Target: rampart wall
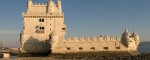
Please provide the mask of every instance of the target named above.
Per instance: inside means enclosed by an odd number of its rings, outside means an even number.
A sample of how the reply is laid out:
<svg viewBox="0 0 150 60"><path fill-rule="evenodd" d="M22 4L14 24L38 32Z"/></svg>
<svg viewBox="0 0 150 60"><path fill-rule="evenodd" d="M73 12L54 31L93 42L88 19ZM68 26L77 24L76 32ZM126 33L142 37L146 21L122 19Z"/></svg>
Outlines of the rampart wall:
<svg viewBox="0 0 150 60"><path fill-rule="evenodd" d="M100 52L105 51L125 51L129 50L121 43L121 38L119 37L111 37L105 36L107 37L86 37L88 38L82 37L78 39L77 37L68 38L63 40L58 41L54 47L52 48L52 52L55 53L71 53L86 52L97 52L102 51Z"/></svg>

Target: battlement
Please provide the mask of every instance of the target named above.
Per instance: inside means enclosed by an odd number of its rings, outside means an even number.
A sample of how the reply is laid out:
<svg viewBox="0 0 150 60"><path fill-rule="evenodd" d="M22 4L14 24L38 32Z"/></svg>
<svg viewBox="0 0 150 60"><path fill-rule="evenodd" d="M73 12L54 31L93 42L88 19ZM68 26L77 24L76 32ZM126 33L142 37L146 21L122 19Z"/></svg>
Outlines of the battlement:
<svg viewBox="0 0 150 60"><path fill-rule="evenodd" d="M120 41L122 39L119 37L115 37L103 36L104 37L100 36L102 37L83 37L79 38L75 37L70 37L65 40L62 41L68 42L66 41L70 42L68 41L77 42L81 41L85 42L89 42L94 41L92 42L97 41Z"/></svg>
<svg viewBox="0 0 150 60"><path fill-rule="evenodd" d="M64 15L62 11L61 2L60 1L56 1L58 2L56 3L52 1L50 1L46 3L33 3L32 0L28 0L27 10L26 14L23 14L23 16L29 16L27 15L36 16L40 16L45 17L47 15L54 15L58 16L59 15ZM31 16L31 18L32 18L32 17ZM55 17L55 16L54 16L54 17Z"/></svg>
<svg viewBox="0 0 150 60"><path fill-rule="evenodd" d="M23 11L22 16L26 17L35 18L41 17L48 18L63 18L64 17L64 13L61 14L57 13L43 13L45 12L37 13L24 13Z"/></svg>
<svg viewBox="0 0 150 60"><path fill-rule="evenodd" d="M47 3L33 3L32 7L33 6L47 6Z"/></svg>

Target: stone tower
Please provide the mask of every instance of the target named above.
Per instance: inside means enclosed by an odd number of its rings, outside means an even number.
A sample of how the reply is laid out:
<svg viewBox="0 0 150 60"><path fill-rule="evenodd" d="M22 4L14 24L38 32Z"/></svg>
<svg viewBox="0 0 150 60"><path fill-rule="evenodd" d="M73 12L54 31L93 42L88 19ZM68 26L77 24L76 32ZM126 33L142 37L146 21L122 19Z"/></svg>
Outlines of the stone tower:
<svg viewBox="0 0 150 60"><path fill-rule="evenodd" d="M24 22L23 21L24 28L23 26L23 30L21 34L21 40L22 48L22 52L27 52L38 53L42 53L49 52L51 45L50 47L51 38L52 40L51 36L52 36L54 32L56 36L60 38L56 40L60 40L65 38L64 37L66 33L66 25L64 23L64 13L62 12L61 1L59 0L55 3L51 0L50 0L46 3L33 3L32 0L28 0L27 8L27 12L23 12L22 14Z"/></svg>
<svg viewBox="0 0 150 60"><path fill-rule="evenodd" d="M57 0L56 4L53 0L50 0L46 3L33 3L32 0L28 0L27 9L27 11L22 13L23 19L23 26L24 24L23 30L20 36L21 38L21 42L22 46L21 51L23 53L45 53L50 52L55 54L76 53L80 53L85 52L85 53L104 52L115 52L115 54L117 50L119 52L123 52L125 51L131 53L137 52L137 48L139 43L139 35L133 32L131 35L125 28L124 34L123 32L122 37L111 37L107 36L93 37L83 37L79 38L75 37L70 37L66 39L64 39L64 37L66 33L66 26L64 23L64 14L62 10L61 0Z"/></svg>

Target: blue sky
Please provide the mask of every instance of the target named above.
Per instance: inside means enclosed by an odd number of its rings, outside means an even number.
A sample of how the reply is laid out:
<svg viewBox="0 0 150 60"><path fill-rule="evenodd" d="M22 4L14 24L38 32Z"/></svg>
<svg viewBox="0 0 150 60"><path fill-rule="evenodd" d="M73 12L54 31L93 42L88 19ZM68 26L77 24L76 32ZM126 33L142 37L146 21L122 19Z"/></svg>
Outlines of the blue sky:
<svg viewBox="0 0 150 60"><path fill-rule="evenodd" d="M75 36L79 37L84 36L86 37L91 36L98 36L102 35L117 36L121 36L125 28L129 28L127 29L132 33L133 30L139 34L141 39L141 41L150 41L150 26L150 0L62 0L63 12L64 10L65 16L65 23L67 26L67 33L66 37ZM0 3L0 41L2 41L5 46L13 47L16 46L20 45L20 37L19 35L22 30L23 24L22 26L23 21L22 16L21 17L23 11L24 13L26 10L26 8L27 0L1 0ZM33 0L34 3L45 3L48 1L46 0ZM53 0L55 1L57 0Z"/></svg>

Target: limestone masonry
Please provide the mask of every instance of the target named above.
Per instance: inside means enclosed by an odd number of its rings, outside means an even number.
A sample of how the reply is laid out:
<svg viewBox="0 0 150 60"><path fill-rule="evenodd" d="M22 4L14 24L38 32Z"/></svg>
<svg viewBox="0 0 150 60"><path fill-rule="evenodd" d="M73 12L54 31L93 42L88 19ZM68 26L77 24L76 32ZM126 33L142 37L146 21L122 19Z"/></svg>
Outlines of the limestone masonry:
<svg viewBox="0 0 150 60"><path fill-rule="evenodd" d="M88 52L92 52L115 51L122 51L133 52L137 51L137 49L139 42L139 38L138 34L134 33L134 31L131 35L127 30L127 28L124 32L121 37L116 37L102 36L104 35L97 37L80 37L82 38L73 37L65 39L66 30L66 26L64 23L64 14L62 10L61 1L59 0L55 3L51 0L50 0L46 3L33 3L32 0L28 0L27 9L27 11L22 13L23 19L24 19L23 24L23 30L20 37L21 37L21 46L22 44L21 52L28 53L44 53L48 52L55 53L73 53Z"/></svg>

